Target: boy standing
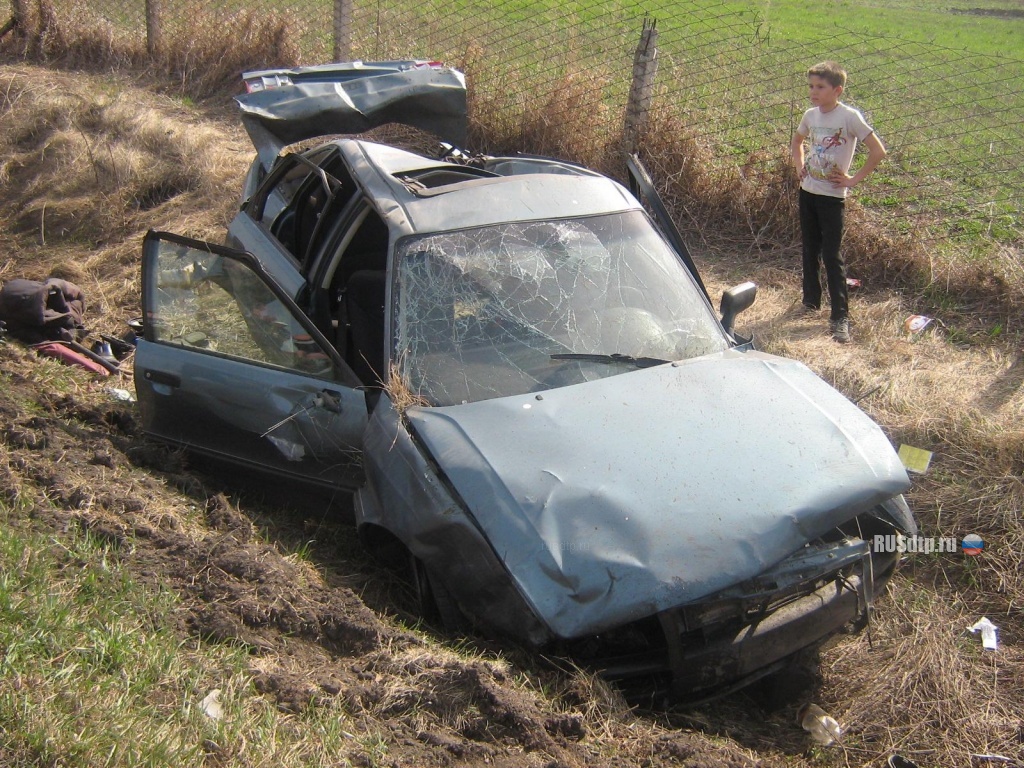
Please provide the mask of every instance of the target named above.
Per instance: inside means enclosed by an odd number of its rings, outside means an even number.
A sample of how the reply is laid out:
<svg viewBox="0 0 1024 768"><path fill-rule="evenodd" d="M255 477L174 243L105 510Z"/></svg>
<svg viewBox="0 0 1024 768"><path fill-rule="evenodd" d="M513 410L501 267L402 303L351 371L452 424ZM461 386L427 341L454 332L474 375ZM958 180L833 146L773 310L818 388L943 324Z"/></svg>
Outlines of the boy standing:
<svg viewBox="0 0 1024 768"><path fill-rule="evenodd" d="M806 311L820 310L822 294L818 259L824 264L831 306L830 327L834 339L842 344L850 341L846 268L840 249L843 233L845 199L849 190L865 179L885 157L887 150L859 111L839 101L848 75L836 62L826 61L812 67L807 72L810 101L813 107L805 112L791 143L792 160L800 178L799 206L803 253L803 305ZM868 158L852 177L849 173L857 141L862 141L868 150ZM809 152L805 158L805 143L809 138Z"/></svg>

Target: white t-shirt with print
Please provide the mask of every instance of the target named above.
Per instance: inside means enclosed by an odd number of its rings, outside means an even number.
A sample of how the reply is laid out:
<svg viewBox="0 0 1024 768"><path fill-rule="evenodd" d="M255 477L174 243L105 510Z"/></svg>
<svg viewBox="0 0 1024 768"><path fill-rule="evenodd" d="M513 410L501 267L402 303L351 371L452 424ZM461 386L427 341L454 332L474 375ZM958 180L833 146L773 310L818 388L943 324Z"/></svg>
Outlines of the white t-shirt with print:
<svg viewBox="0 0 1024 768"><path fill-rule="evenodd" d="M866 139L873 131L858 110L839 101L835 108L825 114L817 106L805 112L797 130L799 134L808 137L809 147L805 156L805 167L807 172L801 184L802 189L815 194L846 198L849 188L828 182L829 173L837 167L845 173L849 172L857 142Z"/></svg>

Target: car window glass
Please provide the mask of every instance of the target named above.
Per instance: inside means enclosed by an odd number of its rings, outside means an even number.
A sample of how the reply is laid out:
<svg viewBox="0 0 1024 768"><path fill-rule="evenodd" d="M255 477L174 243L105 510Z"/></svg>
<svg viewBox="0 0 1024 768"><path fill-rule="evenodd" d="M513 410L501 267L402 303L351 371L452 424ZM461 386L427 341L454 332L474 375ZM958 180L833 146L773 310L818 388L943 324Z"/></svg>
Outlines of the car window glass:
<svg viewBox="0 0 1024 768"><path fill-rule="evenodd" d="M146 322L146 338L151 341L179 345L200 351L287 369L304 374L333 379L334 371L329 356L308 333L303 325L275 295L259 276L244 263L168 241L162 241L150 286L149 315Z"/></svg>
<svg viewBox="0 0 1024 768"><path fill-rule="evenodd" d="M398 283L396 349L403 376L413 392L440 406L543 390L636 370L629 360L643 357L642 363L687 359L727 349L729 344L707 302L682 264L641 211L586 218L514 223L407 238L397 245Z"/></svg>
<svg viewBox="0 0 1024 768"><path fill-rule="evenodd" d="M261 189L249 214L255 219L264 223L269 227L273 224L284 208L293 202L297 193L304 182L313 174L313 170L306 164L299 161L296 155L284 155L271 172L272 186L268 189ZM307 158L315 163L329 153L326 148L308 154Z"/></svg>

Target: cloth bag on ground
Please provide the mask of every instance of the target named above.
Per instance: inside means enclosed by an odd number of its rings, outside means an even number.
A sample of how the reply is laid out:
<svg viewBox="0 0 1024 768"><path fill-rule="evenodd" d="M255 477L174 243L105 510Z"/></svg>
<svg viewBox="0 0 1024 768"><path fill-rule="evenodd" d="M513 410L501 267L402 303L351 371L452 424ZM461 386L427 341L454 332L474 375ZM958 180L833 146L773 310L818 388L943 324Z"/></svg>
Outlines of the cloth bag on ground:
<svg viewBox="0 0 1024 768"><path fill-rule="evenodd" d="M85 297L81 289L73 283L57 278L49 278L44 282L22 279L14 279L6 282L0 290L0 320L5 322L9 333L27 343L35 343L48 340L75 340L77 330L84 329Z"/></svg>

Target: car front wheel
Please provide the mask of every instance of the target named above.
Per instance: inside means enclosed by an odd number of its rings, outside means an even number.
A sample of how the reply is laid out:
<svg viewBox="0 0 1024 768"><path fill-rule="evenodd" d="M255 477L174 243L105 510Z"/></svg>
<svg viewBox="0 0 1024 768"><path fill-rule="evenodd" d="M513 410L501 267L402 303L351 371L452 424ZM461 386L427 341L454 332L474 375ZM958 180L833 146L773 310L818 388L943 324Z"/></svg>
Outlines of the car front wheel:
<svg viewBox="0 0 1024 768"><path fill-rule="evenodd" d="M469 631L469 622L442 581L419 559L410 554L410 571L420 614L424 620L450 634L464 634Z"/></svg>

